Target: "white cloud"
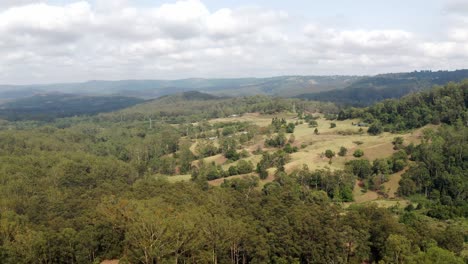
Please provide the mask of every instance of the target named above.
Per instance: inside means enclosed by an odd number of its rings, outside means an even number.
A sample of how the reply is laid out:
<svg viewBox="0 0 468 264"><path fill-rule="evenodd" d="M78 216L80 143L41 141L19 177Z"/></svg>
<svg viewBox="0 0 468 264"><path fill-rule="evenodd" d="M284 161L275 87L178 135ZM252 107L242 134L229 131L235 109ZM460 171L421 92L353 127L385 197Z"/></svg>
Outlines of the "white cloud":
<svg viewBox="0 0 468 264"><path fill-rule="evenodd" d="M42 1L38 0L3 0L1 1L0 2L0 9L4 9L12 7L17 6L25 5L35 3L39 3Z"/></svg>
<svg viewBox="0 0 468 264"><path fill-rule="evenodd" d="M258 7L228 8L209 10L205 4L198 0L184 0L149 8L138 7L126 0L99 0L94 4L83 0L64 5L54 5L32 1L2 1L0 12L0 70L0 83L18 83L72 81L96 79L215 77L279 75L290 74L369 74L382 72L444 67L462 67L468 56L468 17L447 7L443 10L451 13L444 40L424 39L415 32L396 28L371 29L355 28L332 28L319 24L297 24L292 15L280 10L270 10Z"/></svg>

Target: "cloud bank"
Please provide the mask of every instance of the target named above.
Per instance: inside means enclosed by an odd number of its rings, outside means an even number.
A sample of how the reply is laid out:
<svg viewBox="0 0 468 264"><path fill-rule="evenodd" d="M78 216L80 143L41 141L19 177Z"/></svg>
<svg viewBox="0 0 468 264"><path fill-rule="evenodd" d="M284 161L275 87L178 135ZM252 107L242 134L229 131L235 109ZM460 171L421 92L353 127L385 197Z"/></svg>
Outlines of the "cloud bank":
<svg viewBox="0 0 468 264"><path fill-rule="evenodd" d="M291 14L284 11L257 7L226 8L211 10L200 0L184 0L149 8L134 6L128 1L78 1L63 5L54 5L36 1L3 1L0 5L0 83L38 83L76 81L95 79L119 79L209 77L264 76L294 74L372 74L382 72L407 71L417 69L446 69L467 68L468 50L468 11L468 7L461 2L451 2L444 9L448 22L444 37L437 39L426 39L413 32L396 28L376 29L344 29L329 27L310 21L298 25Z"/></svg>

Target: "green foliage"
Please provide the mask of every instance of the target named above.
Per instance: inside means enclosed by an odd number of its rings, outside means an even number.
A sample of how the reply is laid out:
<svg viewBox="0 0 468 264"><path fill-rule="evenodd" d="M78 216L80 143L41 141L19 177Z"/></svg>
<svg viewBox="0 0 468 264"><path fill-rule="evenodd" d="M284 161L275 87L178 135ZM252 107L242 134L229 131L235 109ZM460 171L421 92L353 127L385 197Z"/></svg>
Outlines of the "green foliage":
<svg viewBox="0 0 468 264"><path fill-rule="evenodd" d="M338 155L342 157L345 156L346 156L346 155L348 151L348 149L343 146L341 146L339 151L338 154Z"/></svg>
<svg viewBox="0 0 468 264"><path fill-rule="evenodd" d="M109 112L125 108L144 102L144 100L132 97L116 96L84 96L64 94L48 94L46 95L36 95L31 97L23 98L3 104L0 110L0 119L4 119L12 121L28 120L53 121L54 119L79 115L94 115L100 113Z"/></svg>
<svg viewBox="0 0 468 264"><path fill-rule="evenodd" d="M221 165L196 159L221 153L234 159L241 146L258 133L258 127L241 122L210 123L206 121L195 124L169 125L161 121L175 123L243 112L256 107L261 111L274 111L289 107L295 101L298 111L312 106L293 100L263 98L250 98L194 100L167 98L148 103L162 108L135 109L88 118L74 118L59 120L46 126L31 122L0 123L0 142L0 263L98 263L105 259L121 259L133 263L363 263L396 262L419 263L460 263L466 232L466 172L467 129L462 119L451 126L443 126L437 131L424 131L421 145L401 148L390 157L371 161L361 159L348 161L345 170L326 169L311 171L305 166L288 174L285 168L295 147L287 142L283 130L278 133L285 148L272 152L255 151L263 156L258 164L240 159L225 171ZM386 209L371 205L352 205L346 208L339 203L353 201L353 189L358 178L371 188L378 189L391 173L399 171L410 166L400 182L400 195L410 195L419 206L410 210ZM193 181L172 183L160 175L191 173ZM207 181L241 174L223 182L221 188L210 186ZM150 129L143 114L152 112L158 117ZM261 190L258 177L266 179L270 172L275 174L274 180L264 181Z"/></svg>
<svg viewBox="0 0 468 264"><path fill-rule="evenodd" d="M285 134L283 132L279 132L278 135L274 136L273 138L267 139L265 141L265 146L270 147L284 147L287 141Z"/></svg>
<svg viewBox="0 0 468 264"><path fill-rule="evenodd" d="M392 142L393 146L394 144L394 149L397 150L398 150L403 148L403 144L404 140L402 137L398 136L397 138L396 136Z"/></svg>
<svg viewBox="0 0 468 264"><path fill-rule="evenodd" d="M371 164L368 160L364 159L359 159L357 160L352 160L346 163L346 169L351 172L359 178L362 179L368 179L372 174L373 173Z"/></svg>
<svg viewBox="0 0 468 264"><path fill-rule="evenodd" d="M234 190L243 192L252 191L253 188L258 187L259 182L259 178L254 176L248 176L250 177L239 178L229 179L225 179L221 186L223 188L229 188L234 189Z"/></svg>
<svg viewBox="0 0 468 264"><path fill-rule="evenodd" d="M311 120L307 123L309 123L309 127L317 127L318 125L317 121L315 120Z"/></svg>
<svg viewBox="0 0 468 264"><path fill-rule="evenodd" d="M377 134L384 130L387 131L402 131L415 128L418 128L431 123L436 124L443 123L453 125L460 119L465 125L468 120L468 116L466 108L468 97L468 81L457 84L451 82L443 87L436 87L429 91L411 94L399 100L385 100L365 109L361 109L351 108L344 111L341 116L343 118L360 118L367 122L373 123L368 132L371 134Z"/></svg>
<svg viewBox="0 0 468 264"><path fill-rule="evenodd" d="M427 130L424 134L423 142L414 148L411 158L415 163L407 172L403 174L400 182L399 192L401 195L408 196L417 193L422 194L427 198L435 202L427 213L429 216L442 219L447 219L459 216L467 217L468 213L466 205L467 195L465 191L467 187L466 160L466 151L468 148L468 128L460 123L455 126L441 128L436 132Z"/></svg>
<svg viewBox="0 0 468 264"><path fill-rule="evenodd" d="M362 157L364 154L363 150L359 149L358 149L354 151L353 156L357 158Z"/></svg>
<svg viewBox="0 0 468 264"><path fill-rule="evenodd" d="M288 125L286 127L286 133L294 133L295 125L294 123L288 123Z"/></svg>
<svg viewBox="0 0 468 264"><path fill-rule="evenodd" d="M331 150L327 149L325 152L325 156L329 159L331 159L335 156L335 152L334 152Z"/></svg>
<svg viewBox="0 0 468 264"><path fill-rule="evenodd" d="M284 151L280 150L272 154L268 153L264 153L261 160L257 165L257 170L256 168L257 173L259 173L261 179L264 179L268 177L268 174L267 169L272 167L276 167L278 172L283 171L284 173L284 166L290 159L290 158L289 154Z"/></svg>
<svg viewBox="0 0 468 264"><path fill-rule="evenodd" d="M449 82L459 82L468 78L468 70L457 70L455 71L439 71L435 72L429 71L419 71L404 73L397 73L383 74L375 76L363 78L352 83L344 89L338 89L309 94L303 94L296 97L312 100L329 102L333 102L342 105L367 106L382 100L392 98L399 98L417 91L429 89L435 85L443 85Z"/></svg>
<svg viewBox="0 0 468 264"><path fill-rule="evenodd" d="M434 246L430 248L425 252L421 252L412 259L414 263L429 264L443 264L447 263L460 264L466 263L461 258L456 256L454 253L447 250L442 249Z"/></svg>
<svg viewBox="0 0 468 264"><path fill-rule="evenodd" d="M376 122L374 123L368 128L367 133L368 133L372 135L377 135L382 133L383 132L383 128L380 123Z"/></svg>

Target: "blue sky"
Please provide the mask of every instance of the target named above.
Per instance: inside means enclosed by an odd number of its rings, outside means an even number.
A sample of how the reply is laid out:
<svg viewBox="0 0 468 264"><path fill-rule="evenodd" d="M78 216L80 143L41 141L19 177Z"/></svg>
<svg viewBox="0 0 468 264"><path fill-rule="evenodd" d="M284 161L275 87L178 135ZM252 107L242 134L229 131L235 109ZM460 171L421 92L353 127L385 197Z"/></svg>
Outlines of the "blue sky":
<svg viewBox="0 0 468 264"><path fill-rule="evenodd" d="M3 59L0 63L0 83L37 83L83 81L91 79L171 79L193 77L234 77L286 75L328 75L339 74L368 75L387 72L468 68L468 1L460 0L398 0L394 1L374 0L283 1L207 0L152 1L148 0L52 0L48 1L28 0L2 0L0 4L0 55Z"/></svg>

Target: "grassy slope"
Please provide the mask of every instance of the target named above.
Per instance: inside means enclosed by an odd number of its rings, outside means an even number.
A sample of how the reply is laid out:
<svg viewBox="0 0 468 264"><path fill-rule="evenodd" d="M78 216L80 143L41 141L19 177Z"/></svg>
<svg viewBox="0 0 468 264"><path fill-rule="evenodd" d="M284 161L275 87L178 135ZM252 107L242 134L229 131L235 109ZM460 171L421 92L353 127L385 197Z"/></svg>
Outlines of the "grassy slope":
<svg viewBox="0 0 468 264"><path fill-rule="evenodd" d="M366 133L353 135L339 135L338 131L349 131L358 132L359 127L351 125L358 120L333 121L328 121L323 118L317 120L318 124L319 135L315 135L313 132L315 128L309 128L307 124L297 125L294 134L296 138L294 145L299 147L299 152L291 154L291 160L285 167L288 172L301 168L304 164L308 165L311 170L329 168L332 170L339 169L343 169L346 162L355 158L351 154L358 148L363 150L365 154L364 157L370 160L389 157L394 152L393 148L392 141L397 135L389 133L384 133L377 136L371 136ZM402 205L406 204L406 201L398 200L393 200L396 198L394 194L398 187L398 182L403 172L389 176L390 181L385 183L385 187L391 200L384 200L379 197L377 193L370 191L365 193L361 192L361 188L357 184L354 192L356 203L364 203L372 201L376 201L383 206L390 206L394 205L398 202ZM259 126L264 127L269 125L273 116L261 115L253 113L241 117L213 119L210 122L246 121L251 122ZM244 160L250 160L255 164L260 161L262 155L253 155L252 152L259 146L263 146L264 137L259 137L253 142L251 142L245 147L252 155ZM332 160L332 164L329 164L329 159L320 156L329 148L337 153L342 145L348 149L348 154L344 157L335 156ZM208 162L212 161L222 165L225 170L238 162L227 163L225 158L221 155L216 155L204 159ZM399 135L404 138L406 143L414 142L418 142L422 129ZM170 176L171 181L189 180L190 175ZM273 180L275 169L269 169L270 175L266 180L261 181L260 186ZM295 122L294 114L283 114L278 117L284 117L289 122ZM225 179L220 179L209 182L212 185L220 185ZM330 128L330 122L336 123L336 128ZM356 145L356 141L364 142L360 145ZM300 148L302 145L306 145L306 148ZM191 148L194 149L196 142ZM243 177L243 175L233 177Z"/></svg>

